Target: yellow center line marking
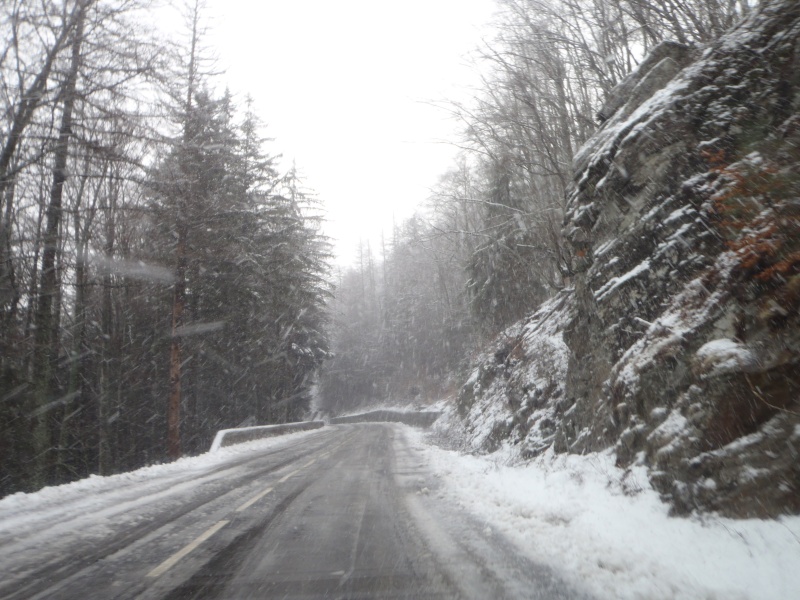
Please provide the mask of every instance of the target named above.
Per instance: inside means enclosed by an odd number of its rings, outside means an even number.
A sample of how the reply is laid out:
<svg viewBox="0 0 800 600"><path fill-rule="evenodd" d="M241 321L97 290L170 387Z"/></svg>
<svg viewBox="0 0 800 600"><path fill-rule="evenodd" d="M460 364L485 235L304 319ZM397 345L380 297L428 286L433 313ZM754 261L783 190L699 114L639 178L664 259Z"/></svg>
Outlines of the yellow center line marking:
<svg viewBox="0 0 800 600"><path fill-rule="evenodd" d="M236 512L240 512L243 511L251 506L256 502L265 496L274 489L269 487L249 500L247 501L236 509Z"/></svg>
<svg viewBox="0 0 800 600"><path fill-rule="evenodd" d="M303 469L311 465L316 462L316 458L311 460L297 469L285 475L285 476L278 480L278 483L283 483Z"/></svg>
<svg viewBox="0 0 800 600"><path fill-rule="evenodd" d="M176 564L183 558L194 550L204 541L212 536L229 522L228 520L221 520L207 530L186 546L171 556L148 573L146 577L153 578L159 577Z"/></svg>
<svg viewBox="0 0 800 600"><path fill-rule="evenodd" d="M297 469L289 473L279 480L277 482L282 483L286 481L294 475L300 471L300 469Z"/></svg>
<svg viewBox="0 0 800 600"><path fill-rule="evenodd" d="M230 522L227 520L221 520L207 530L186 546L171 556L149 572L146 576L153 579L162 575L195 549L203 542L212 536L223 527ZM247 501L237 508L234 512L242 512L251 506L256 502L271 492L273 488L269 487ZM283 483L303 469L314 464L318 460L315 457L297 469L288 473L277 482ZM330 455L330 451L319 456L319 458L324 458Z"/></svg>

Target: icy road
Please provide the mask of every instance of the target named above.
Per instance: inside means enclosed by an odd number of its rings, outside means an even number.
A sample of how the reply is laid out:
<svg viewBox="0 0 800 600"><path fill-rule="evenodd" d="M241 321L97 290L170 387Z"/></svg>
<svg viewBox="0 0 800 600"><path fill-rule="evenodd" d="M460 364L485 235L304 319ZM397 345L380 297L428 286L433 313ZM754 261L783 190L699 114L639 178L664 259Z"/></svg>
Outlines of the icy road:
<svg viewBox="0 0 800 600"><path fill-rule="evenodd" d="M545 567L528 561L503 538L436 493L436 484L403 426L368 424L333 427L224 450L206 460L191 459L168 465L109 478L95 478L31 495L7 497L0 512L0 598L80 599L187 598L572 598L580 596Z"/></svg>

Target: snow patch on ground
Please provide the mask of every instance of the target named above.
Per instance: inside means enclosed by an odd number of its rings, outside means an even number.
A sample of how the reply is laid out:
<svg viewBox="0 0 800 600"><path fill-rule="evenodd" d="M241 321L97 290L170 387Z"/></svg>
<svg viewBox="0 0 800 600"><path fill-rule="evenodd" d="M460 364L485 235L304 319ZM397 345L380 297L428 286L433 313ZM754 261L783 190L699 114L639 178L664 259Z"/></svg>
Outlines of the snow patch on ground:
<svg viewBox="0 0 800 600"><path fill-rule="evenodd" d="M491 530L502 532L529 557L548 565L601 599L645 599L776 600L795 597L800 587L800 517L785 517L778 520L732 520L709 515L684 518L668 517L669 508L650 486L643 467L626 471L616 468L612 451L586 455L554 454L551 449L525 466L509 466L515 456L508 445L490 457L466 455L429 445L423 432L409 430L407 434L422 451L432 473L441 480L440 496L484 520Z"/></svg>
<svg viewBox="0 0 800 600"><path fill-rule="evenodd" d="M50 519L57 515L59 520L74 507L75 511L88 516L111 507L117 507L123 502L134 502L148 494L180 484L194 485L197 478L218 467L235 462L241 457L298 441L307 436L319 434L319 430L288 434L278 437L247 442L223 448L194 457L186 457L170 463L147 466L134 471L107 476L92 475L84 479L62 485L46 487L34 493L16 493L0 499L0 537L12 528L17 532L22 524L32 524Z"/></svg>

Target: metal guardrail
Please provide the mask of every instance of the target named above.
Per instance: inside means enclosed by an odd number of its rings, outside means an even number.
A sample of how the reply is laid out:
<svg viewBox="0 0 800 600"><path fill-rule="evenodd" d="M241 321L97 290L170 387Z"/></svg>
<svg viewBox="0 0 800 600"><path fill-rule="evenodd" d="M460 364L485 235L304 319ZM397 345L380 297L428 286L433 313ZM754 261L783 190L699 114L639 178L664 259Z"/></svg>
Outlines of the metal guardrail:
<svg viewBox="0 0 800 600"><path fill-rule="evenodd" d="M282 424L231 429L222 430L218 431L211 446L210 451L214 451L220 448L236 444L299 431L311 430L321 428L326 424L322 421L307 421L302 422Z"/></svg>
<svg viewBox="0 0 800 600"><path fill-rule="evenodd" d="M386 410L378 410L356 415L331 418L329 424L346 424L372 422L398 422L413 426L426 427L431 426L442 413L430 411L421 412L406 412Z"/></svg>
<svg viewBox="0 0 800 600"><path fill-rule="evenodd" d="M311 430L321 428L326 424L322 421L307 421L302 422L228 429L218 431L211 446L210 451L215 451L220 448L254 440L300 431ZM407 412L384 410L379 410L355 415L331 418L330 425L375 422L396 422L419 427L429 427L443 413L434 411Z"/></svg>

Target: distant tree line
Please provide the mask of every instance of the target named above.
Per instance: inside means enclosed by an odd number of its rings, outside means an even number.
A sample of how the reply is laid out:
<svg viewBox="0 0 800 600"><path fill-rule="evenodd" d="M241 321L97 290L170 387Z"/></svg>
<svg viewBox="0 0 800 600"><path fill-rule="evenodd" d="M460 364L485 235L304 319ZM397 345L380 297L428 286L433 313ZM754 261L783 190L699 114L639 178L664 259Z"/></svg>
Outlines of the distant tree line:
<svg viewBox="0 0 800 600"><path fill-rule="evenodd" d="M320 388L322 405L336 411L388 398L405 401L428 389L433 396L454 385L454 374L476 342L493 336L534 309L537 305L570 283L572 259L561 235L567 185L571 182L573 156L598 125L598 112L611 91L656 44L666 40L699 45L711 42L757 5L754 0L498 0L496 36L480 49L477 57L484 65L482 91L471 103L444 105L464 127L463 149L451 171L443 175L424 212L398 228L379 260L368 249L357 266L341 275L339 297L333 306L332 345L335 357L325 369Z"/></svg>
<svg viewBox="0 0 800 600"><path fill-rule="evenodd" d="M107 474L205 449L215 431L247 420L268 423L298 420L308 410L314 373L327 355L325 303L330 291L327 279L328 242L320 233L317 207L293 168L282 174L249 102L239 108L229 93L217 93L202 51L202 24L198 2L186 8L186 43L165 41L147 26L147 0L9 0L0 4L0 445L0 495L66 481L93 473Z"/></svg>
<svg viewBox="0 0 800 600"><path fill-rule="evenodd" d="M414 217L396 228L390 239L382 241L378 256L367 243L359 248L357 266L343 270L335 280L336 293L330 304L331 322L331 337L335 350L321 372L319 388L320 407L335 414L350 409L373 404L378 400L406 402L440 396L455 383L453 377L472 341L472 327L460 263L444 237L434 236L430 225L420 217Z"/></svg>

